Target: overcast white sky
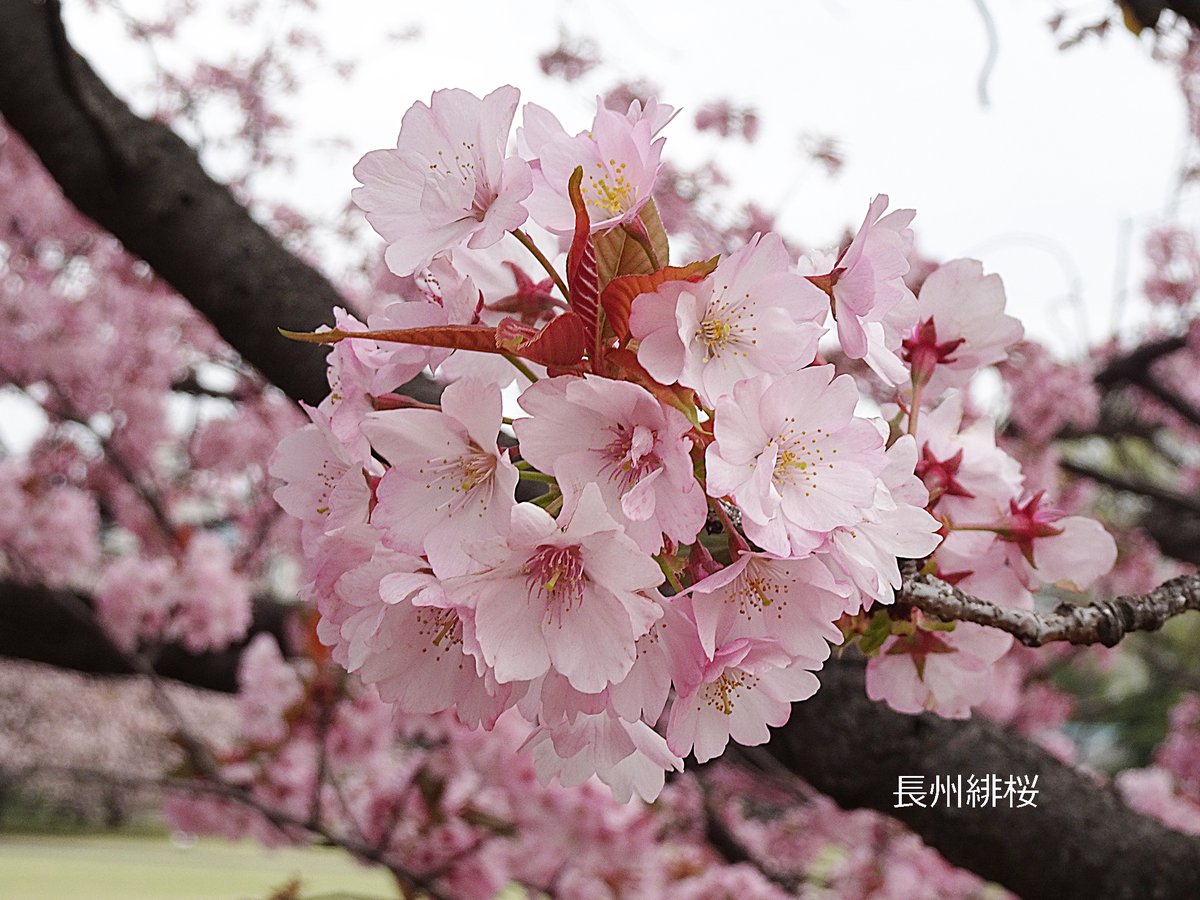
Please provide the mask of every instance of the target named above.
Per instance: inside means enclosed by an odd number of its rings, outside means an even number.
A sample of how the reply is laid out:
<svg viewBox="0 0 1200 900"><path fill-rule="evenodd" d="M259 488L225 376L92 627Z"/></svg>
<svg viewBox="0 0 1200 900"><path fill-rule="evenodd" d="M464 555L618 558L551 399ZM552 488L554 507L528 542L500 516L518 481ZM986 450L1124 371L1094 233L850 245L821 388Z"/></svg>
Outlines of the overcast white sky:
<svg viewBox="0 0 1200 900"><path fill-rule="evenodd" d="M1184 138L1183 105L1170 68L1150 59L1148 47L1123 29L1064 54L1045 23L1055 6L1040 0L990 0L1000 43L987 109L978 100L977 79L987 52L984 26L973 0L814 0L794 4L717 0L654 4L629 0L539 0L403 5L375 0L340 0L321 13L320 28L335 57L357 60L360 69L348 85L314 69L303 99L303 135L325 151L306 156L298 169L271 184L319 215L340 208L354 183L349 169L365 150L393 144L403 110L440 87L461 86L481 94L505 82L557 112L569 129L587 124L592 95L618 77L644 76L662 88L661 99L691 112L717 96L760 108L765 127L754 146L733 148L722 156L740 191L781 212L786 231L813 246L826 244L860 218L871 195L886 191L896 205L916 207L919 246L933 257L977 256L1008 285L1010 306L1033 333L1066 355L1112 331L1114 294L1138 278L1145 227L1162 220L1173 188ZM71 38L118 90L143 80L144 64L116 31L77 11L67 18ZM554 45L561 29L595 40L607 65L602 72L573 86L545 80L537 69L536 55ZM796 136L809 129L839 138L848 165L835 180L801 161ZM182 36L201 54L248 50L260 37L215 20ZM665 152L685 161L702 160L717 146L676 127ZM1064 2L1081 23L1109 13L1109 0ZM161 8L163 0L130 0L130 8ZM405 41L393 37L416 24L421 37ZM1075 310L1066 297L1082 296L1086 310ZM334 137L348 140L345 149L327 146Z"/></svg>

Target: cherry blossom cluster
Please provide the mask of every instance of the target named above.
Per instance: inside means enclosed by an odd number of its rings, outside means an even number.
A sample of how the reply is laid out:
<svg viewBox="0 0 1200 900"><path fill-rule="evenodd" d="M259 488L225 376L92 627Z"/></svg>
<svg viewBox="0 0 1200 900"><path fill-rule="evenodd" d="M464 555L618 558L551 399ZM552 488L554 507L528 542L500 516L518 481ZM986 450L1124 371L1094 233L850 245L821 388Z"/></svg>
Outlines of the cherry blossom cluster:
<svg viewBox="0 0 1200 900"><path fill-rule="evenodd" d="M900 710L963 717L987 696L990 669L1011 645L1009 636L977 625L937 621L895 601L903 560L998 603L1028 607L1041 584L1084 589L1113 565L1116 545L1097 522L1061 512L1026 485L1018 463L997 447L993 421L967 415L964 389L977 369L1002 362L1023 331L1005 312L1004 286L975 260L954 260L931 271L915 293L909 284L913 210L888 211L888 197L875 197L854 237L837 252L794 260L777 234L763 233L721 257L675 266L652 199L672 108L654 101L614 111L599 103L589 127L572 135L549 111L529 103L513 140L518 91L504 86L481 99L463 90L441 90L404 114L396 149L372 151L357 165L354 198L383 240L392 273L421 279L423 297L389 305L363 322L338 309L334 328L296 338L330 345L330 395L272 459L279 504L302 521L309 592L322 616L318 633L338 661L405 714L452 711L469 727L491 728L509 708L524 718L539 775L573 785L597 775L619 799L657 797L667 771L720 756L729 741L760 745L814 691L831 646L853 638L869 657L868 693ZM435 407L408 400L397 389L426 370L449 382ZM873 415L853 373L887 400ZM516 381L516 414L508 418L502 390ZM517 259L542 266L536 278ZM507 267L508 289L493 289Z"/></svg>

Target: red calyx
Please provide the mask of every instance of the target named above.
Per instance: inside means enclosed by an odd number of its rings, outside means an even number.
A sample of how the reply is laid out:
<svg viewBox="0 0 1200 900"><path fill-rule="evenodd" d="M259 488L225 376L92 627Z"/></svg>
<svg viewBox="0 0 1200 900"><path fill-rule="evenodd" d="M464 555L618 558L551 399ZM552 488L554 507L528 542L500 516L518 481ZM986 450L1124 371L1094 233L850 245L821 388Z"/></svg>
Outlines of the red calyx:
<svg viewBox="0 0 1200 900"><path fill-rule="evenodd" d="M921 456L915 467L915 474L923 481L929 492L929 508L932 508L943 495L957 496L967 498L976 496L962 486L956 477L962 462L964 452L961 448L950 458L943 460L936 459L927 443L922 446Z"/></svg>
<svg viewBox="0 0 1200 900"><path fill-rule="evenodd" d="M953 354L965 340L961 338L939 343L935 323L931 318L919 324L911 335L902 342L902 355L904 360L910 364L914 384L922 384L929 381L937 365L956 361Z"/></svg>
<svg viewBox="0 0 1200 900"><path fill-rule="evenodd" d="M1010 515L1008 521L995 530L1000 539L1017 544L1026 560L1034 566L1033 543L1035 539L1055 536L1063 533L1063 529L1052 524L1066 515L1062 511L1051 508L1039 508L1045 492L1040 490L1022 505L1015 500L1010 500Z"/></svg>

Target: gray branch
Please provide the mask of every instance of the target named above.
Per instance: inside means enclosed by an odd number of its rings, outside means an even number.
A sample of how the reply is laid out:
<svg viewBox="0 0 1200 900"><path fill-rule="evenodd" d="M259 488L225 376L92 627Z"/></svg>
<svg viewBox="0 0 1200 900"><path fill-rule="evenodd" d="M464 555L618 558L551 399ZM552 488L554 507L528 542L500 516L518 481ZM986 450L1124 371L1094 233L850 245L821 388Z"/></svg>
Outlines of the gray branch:
<svg viewBox="0 0 1200 900"><path fill-rule="evenodd" d="M1158 630L1170 619L1189 610L1200 610L1200 575L1186 575L1168 581L1146 594L1121 596L1111 600L1098 600L1085 605L1060 605L1053 613L1045 614L1003 606L972 596L941 580L929 575L918 575L907 580L897 599L944 621L964 621L997 628L1010 634L1027 647L1039 647L1052 642L1066 642L1077 645L1102 644L1107 647L1115 646L1127 633Z"/></svg>

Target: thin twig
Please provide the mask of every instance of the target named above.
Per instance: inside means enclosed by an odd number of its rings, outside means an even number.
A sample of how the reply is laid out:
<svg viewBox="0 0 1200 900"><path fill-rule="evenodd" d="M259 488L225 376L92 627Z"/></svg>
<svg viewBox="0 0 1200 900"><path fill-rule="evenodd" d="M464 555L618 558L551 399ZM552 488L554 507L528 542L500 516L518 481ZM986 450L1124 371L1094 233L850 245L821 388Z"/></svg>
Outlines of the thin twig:
<svg viewBox="0 0 1200 900"><path fill-rule="evenodd" d="M94 629L117 655L121 657L130 669L148 680L154 700L160 711L175 726L176 736L196 771L209 778L216 778L218 769L210 749L191 729L182 711L171 696L162 679L149 659L142 654L122 648L98 622L94 613L77 595L66 591L56 591L52 595L55 602L82 623Z"/></svg>
<svg viewBox="0 0 1200 900"><path fill-rule="evenodd" d="M984 0L973 0L983 23L987 39L987 53L978 78L978 92L980 104L985 108L990 106L990 101L988 89L989 80L998 58L999 50L999 39L993 15Z"/></svg>
<svg viewBox="0 0 1200 900"><path fill-rule="evenodd" d="M1147 371L1130 379L1130 383L1149 394L1174 411L1191 424L1196 427L1200 428L1200 411L1190 401L1164 386L1154 375Z"/></svg>
<svg viewBox="0 0 1200 900"><path fill-rule="evenodd" d="M527 248L551 278L562 294L564 299L569 302L570 296L568 289L562 278L549 260L529 235L520 229L516 229L511 232L518 241Z"/></svg>
<svg viewBox="0 0 1200 900"><path fill-rule="evenodd" d="M1169 489L1153 483L1112 472L1105 472L1084 464L1067 459L1061 459L1058 465L1063 471L1092 480L1100 484L1125 492L1140 495L1166 504L1193 515L1200 516L1200 499L1175 492Z"/></svg>
<svg viewBox="0 0 1200 900"><path fill-rule="evenodd" d="M760 863L729 826L716 804L711 786L707 784L707 770L701 770L696 773L701 790L703 807L705 818L705 840L717 854L730 864L745 863L754 867L767 879L789 893L794 894L799 886L796 879L771 870Z"/></svg>

